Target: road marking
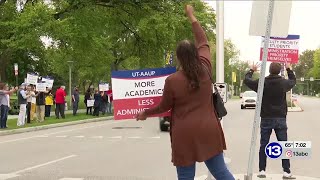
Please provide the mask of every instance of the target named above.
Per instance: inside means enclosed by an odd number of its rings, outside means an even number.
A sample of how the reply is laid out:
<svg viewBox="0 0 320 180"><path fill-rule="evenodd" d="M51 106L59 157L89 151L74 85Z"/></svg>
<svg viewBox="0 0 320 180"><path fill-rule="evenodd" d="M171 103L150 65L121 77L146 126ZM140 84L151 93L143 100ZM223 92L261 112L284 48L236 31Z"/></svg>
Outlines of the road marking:
<svg viewBox="0 0 320 180"><path fill-rule="evenodd" d="M102 139L104 137L102 136L93 136L92 138L98 139Z"/></svg>
<svg viewBox="0 0 320 180"><path fill-rule="evenodd" d="M108 138L115 139L121 139L123 137L121 136L112 136L114 137L110 137Z"/></svg>
<svg viewBox="0 0 320 180"><path fill-rule="evenodd" d="M40 136L35 136L38 137L45 138L46 137L50 137L46 135L38 135Z"/></svg>
<svg viewBox="0 0 320 180"><path fill-rule="evenodd" d="M85 129L98 127L111 125L125 122L130 121L128 120L120 120L122 121L118 121L109 123L99 124L101 125L89 126L80 128L76 128L62 131L55 132L44 134L45 135L50 136L48 135L53 135L61 133L71 132L74 131L81 130ZM38 136L32 136L28 137L20 138L4 141L0 142L0 144L8 143L13 142L25 140L36 138ZM97 122L93 122L91 123L95 123ZM67 127L65 126L64 126L62 127ZM62 128L61 126L60 128Z"/></svg>
<svg viewBox="0 0 320 180"><path fill-rule="evenodd" d="M58 159L54 160L41 164L27 168L13 172L14 173L9 173L12 174L17 174L32 170L38 168L48 165L61 161L71 158L75 157L77 155L71 155Z"/></svg>
<svg viewBox="0 0 320 180"><path fill-rule="evenodd" d="M127 137L130 139L138 139L142 137L137 136L133 136L135 137Z"/></svg>
<svg viewBox="0 0 320 180"><path fill-rule="evenodd" d="M60 178L62 179L58 179L61 180L83 180L85 178Z"/></svg>
<svg viewBox="0 0 320 180"><path fill-rule="evenodd" d="M66 138L68 136L64 135L60 135L62 136L55 136L58 138Z"/></svg>
<svg viewBox="0 0 320 180"><path fill-rule="evenodd" d="M152 139L160 139L160 136L156 136L154 137L149 137Z"/></svg>
<svg viewBox="0 0 320 180"><path fill-rule="evenodd" d="M80 136L82 135L78 136L73 136L76 138L84 138L86 136Z"/></svg>
<svg viewBox="0 0 320 180"><path fill-rule="evenodd" d="M20 176L19 175L13 174L0 174L0 180L5 180L10 179L16 177Z"/></svg>

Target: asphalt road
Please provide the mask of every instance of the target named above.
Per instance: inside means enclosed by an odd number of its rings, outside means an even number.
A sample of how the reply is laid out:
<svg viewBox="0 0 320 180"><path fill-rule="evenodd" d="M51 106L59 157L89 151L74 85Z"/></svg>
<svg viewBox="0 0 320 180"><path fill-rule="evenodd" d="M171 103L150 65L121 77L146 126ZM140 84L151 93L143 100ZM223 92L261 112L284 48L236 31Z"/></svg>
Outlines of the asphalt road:
<svg viewBox="0 0 320 180"><path fill-rule="evenodd" d="M108 121L64 127L34 132L4 136L0 136L0 180L8 179L13 180L102 180L176 180L176 172L170 161L171 152L169 134L165 132L159 132L158 119L149 119L144 122L137 122L132 120L120 121ZM313 154L311 159L305 160L292 160L292 167L293 174L303 176L316 177L320 179L318 162L320 162L320 142L319 137L320 133L317 129L320 123L319 113L320 99L310 98L300 98L299 101L305 112L290 112L288 117L289 135L290 140L312 141ZM240 100L233 100L226 103L229 113L223 124L227 141L228 149L225 155L231 159L229 166L234 175L246 173L254 111L254 109L240 110ZM281 160L269 160L267 173L276 174L282 174ZM197 177L202 176L208 173L203 163L198 163L197 168ZM257 152L254 167L257 167ZM259 144L257 140L257 150ZM259 169L255 168L255 173Z"/></svg>

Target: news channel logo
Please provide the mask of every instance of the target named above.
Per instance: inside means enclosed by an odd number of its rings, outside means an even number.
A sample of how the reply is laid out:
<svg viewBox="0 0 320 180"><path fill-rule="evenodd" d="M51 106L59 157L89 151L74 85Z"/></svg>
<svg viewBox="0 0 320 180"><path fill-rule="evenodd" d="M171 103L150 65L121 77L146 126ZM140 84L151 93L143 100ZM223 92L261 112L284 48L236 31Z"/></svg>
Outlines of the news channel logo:
<svg viewBox="0 0 320 180"><path fill-rule="evenodd" d="M272 159L280 159L305 158L310 158L312 153L311 145L311 141L279 141L277 142L272 142L267 145L265 149L265 152L266 156Z"/></svg>
<svg viewBox="0 0 320 180"><path fill-rule="evenodd" d="M271 142L273 143L269 143L266 147L265 149L265 153L269 158L273 159L276 159L280 157L282 155L283 151L283 149L281 145L277 142Z"/></svg>

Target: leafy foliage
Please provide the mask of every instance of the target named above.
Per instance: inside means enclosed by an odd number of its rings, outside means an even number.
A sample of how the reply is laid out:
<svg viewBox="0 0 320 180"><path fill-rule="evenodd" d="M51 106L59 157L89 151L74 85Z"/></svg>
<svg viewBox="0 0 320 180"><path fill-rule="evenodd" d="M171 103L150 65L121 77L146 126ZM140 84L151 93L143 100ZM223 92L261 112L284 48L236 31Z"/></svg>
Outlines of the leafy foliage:
<svg viewBox="0 0 320 180"><path fill-rule="evenodd" d="M160 67L164 66L164 52L174 51L180 40L193 38L190 24L184 14L184 6L191 3L195 8L196 15L205 29L211 45L213 64L215 64L215 55L214 51L215 43L215 14L200 0L188 0L184 1L170 0L52 0L49 5L40 1L26 1L21 11L17 11L16 0L8 1L2 0L0 4L0 32L0 45L1 79L10 82L14 82L13 63L19 63L19 81L22 82L26 73L32 71L45 75L54 76L57 85L68 83L68 69L71 64L74 85L84 86L91 82L110 81L110 75L112 70ZM230 81L231 68L228 61L237 57L238 51L229 39L225 44L225 56L226 80Z"/></svg>

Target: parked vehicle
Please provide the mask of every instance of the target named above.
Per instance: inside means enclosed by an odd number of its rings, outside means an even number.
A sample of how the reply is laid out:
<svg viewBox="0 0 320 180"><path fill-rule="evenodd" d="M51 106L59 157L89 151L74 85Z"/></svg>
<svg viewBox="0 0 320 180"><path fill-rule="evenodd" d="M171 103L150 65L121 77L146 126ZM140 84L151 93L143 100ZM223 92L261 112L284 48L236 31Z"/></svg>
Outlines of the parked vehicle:
<svg viewBox="0 0 320 180"><path fill-rule="evenodd" d="M240 97L242 98L241 103L241 109L247 109L245 108L250 107L255 108L256 106L257 97L257 93L253 91L245 91Z"/></svg>

